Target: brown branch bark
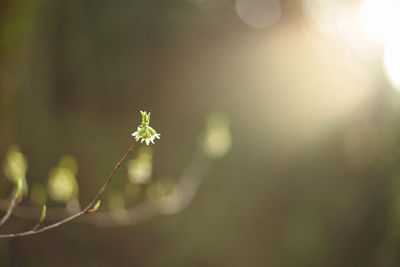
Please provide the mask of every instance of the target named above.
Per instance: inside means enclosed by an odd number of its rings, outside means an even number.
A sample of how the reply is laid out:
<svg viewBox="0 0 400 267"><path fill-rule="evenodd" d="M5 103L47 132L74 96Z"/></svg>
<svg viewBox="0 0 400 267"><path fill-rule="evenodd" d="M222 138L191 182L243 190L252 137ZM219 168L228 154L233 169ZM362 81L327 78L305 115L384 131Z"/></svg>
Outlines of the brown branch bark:
<svg viewBox="0 0 400 267"><path fill-rule="evenodd" d="M10 202L6 212L0 221L0 227L9 219L17 203L17 198L18 198L14 193L13 196Z"/></svg>
<svg viewBox="0 0 400 267"><path fill-rule="evenodd" d="M23 232L18 233L6 234L0 235L0 239L5 238L12 238L32 235L41 233L58 227L79 217L87 213L93 207L104 192L107 187L113 178L115 174L124 162L130 153L133 149L136 142L137 141L133 141L133 142L126 153L123 156L115 166L112 172L96 195L92 200L83 210L64 219L55 223L48 225L42 228ZM11 215L11 211L10 213L9 217Z"/></svg>
<svg viewBox="0 0 400 267"><path fill-rule="evenodd" d="M199 187L207 172L212 165L213 161L205 157L198 151L179 177L177 187L173 194L157 200L149 200L127 209L116 211L97 212L90 216L80 217L73 222L93 225L99 227L118 227L132 225L142 222L161 215L170 214L181 211L187 207L197 193ZM14 211L12 215L17 218L36 220L41 208L34 206L18 206ZM52 208L48 210L47 221L57 221L68 215L68 211L64 208ZM0 209L6 209L8 202L0 199Z"/></svg>

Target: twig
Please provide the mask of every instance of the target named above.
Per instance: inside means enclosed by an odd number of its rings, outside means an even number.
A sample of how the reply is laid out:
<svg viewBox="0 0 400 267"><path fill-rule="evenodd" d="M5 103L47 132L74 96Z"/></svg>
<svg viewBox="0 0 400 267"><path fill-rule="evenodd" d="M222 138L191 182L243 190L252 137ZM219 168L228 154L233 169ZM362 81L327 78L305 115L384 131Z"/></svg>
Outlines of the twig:
<svg viewBox="0 0 400 267"><path fill-rule="evenodd" d="M104 184L96 195L90 203L81 211L62 220L44 227L42 228L19 233L7 234L0 235L0 239L3 238L12 238L32 235L44 232L58 227L79 217L85 214L94 207L97 201L101 196L113 178L118 169L119 169L130 153L133 149L136 142L135 140L131 145L127 151L116 165Z"/></svg>
<svg viewBox="0 0 400 267"><path fill-rule="evenodd" d="M0 226L2 226L10 217L16 205L17 201L17 197L14 193L13 196L10 202L6 212L2 218L0 222Z"/></svg>
<svg viewBox="0 0 400 267"><path fill-rule="evenodd" d="M39 218L39 219L37 223L32 229L31 231L34 231L40 228L42 225L46 217L46 211L47 209L46 205L43 205L41 215Z"/></svg>
<svg viewBox="0 0 400 267"><path fill-rule="evenodd" d="M22 192L22 178L19 178L17 181L12 197L6 212L2 219L0 221L0 227L9 219L16 205L18 200L21 200Z"/></svg>
<svg viewBox="0 0 400 267"><path fill-rule="evenodd" d="M149 200L127 209L116 211L96 212L91 216L78 218L73 222L93 225L99 227L116 227L132 225L145 221L160 215L176 213L183 210L189 205L196 194L201 183L204 178L205 174L211 166L213 161L205 157L198 151L179 177L177 187L174 193L158 200ZM39 211L39 207L33 206L18 206L15 210L12 215L19 218L26 219L36 219ZM63 217L67 216L68 212L63 208L50 208L46 221L56 221ZM5 209L8 204L5 200L0 200L0 209Z"/></svg>
<svg viewBox="0 0 400 267"><path fill-rule="evenodd" d="M187 208L196 195L199 187L207 172L212 165L212 161L197 154L183 172L178 181L178 184L174 193L156 200L150 200L128 209L124 210L108 212L101 212L97 213L92 216L83 218L77 222L90 224L102 227L126 226L136 224L153 218L162 215L170 215L181 211Z"/></svg>

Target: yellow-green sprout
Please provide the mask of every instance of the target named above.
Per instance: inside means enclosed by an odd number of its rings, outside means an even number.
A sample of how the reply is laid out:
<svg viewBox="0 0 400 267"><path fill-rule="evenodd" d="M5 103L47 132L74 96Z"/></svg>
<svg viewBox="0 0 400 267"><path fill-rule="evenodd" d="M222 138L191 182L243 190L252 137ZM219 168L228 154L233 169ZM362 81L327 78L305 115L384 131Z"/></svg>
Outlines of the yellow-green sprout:
<svg viewBox="0 0 400 267"><path fill-rule="evenodd" d="M141 125L139 125L137 129L132 135L136 140L137 141L141 140L142 143L145 142L147 146L151 143L155 144L154 143L155 138L160 139L160 134L156 132L153 128L149 126L150 120L150 112L148 113L144 111L140 111L142 117L142 121Z"/></svg>
<svg viewBox="0 0 400 267"><path fill-rule="evenodd" d="M223 156L230 150L232 141L231 136L228 117L223 113L219 112L215 112L209 115L207 122L206 130L202 146L205 154L212 158L218 158Z"/></svg>
<svg viewBox="0 0 400 267"><path fill-rule="evenodd" d="M44 219L45 221L47 209L46 205L42 205L42 209L41 214L39 221L40 224L43 223Z"/></svg>
<svg viewBox="0 0 400 267"><path fill-rule="evenodd" d="M14 197L15 199L19 199L22 195L22 179L21 178L17 180L19 181L17 181L14 193Z"/></svg>
<svg viewBox="0 0 400 267"><path fill-rule="evenodd" d="M147 147L142 147L139 151L136 158L128 162L127 166L128 172L128 177L130 182L137 184L143 184L148 182L151 176L152 172L152 153L153 155L151 148Z"/></svg>
<svg viewBox="0 0 400 267"><path fill-rule="evenodd" d="M97 200L97 201L94 206L90 209L89 208L88 213L92 213L96 212L99 208L101 203L101 200Z"/></svg>

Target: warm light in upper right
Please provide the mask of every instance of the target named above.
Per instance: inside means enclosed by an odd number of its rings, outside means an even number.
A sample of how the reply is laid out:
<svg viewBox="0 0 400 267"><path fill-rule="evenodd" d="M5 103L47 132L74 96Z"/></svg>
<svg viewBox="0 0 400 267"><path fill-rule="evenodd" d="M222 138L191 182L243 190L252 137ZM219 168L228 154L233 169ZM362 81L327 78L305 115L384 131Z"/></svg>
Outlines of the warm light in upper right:
<svg viewBox="0 0 400 267"><path fill-rule="evenodd" d="M303 5L305 14L310 23L314 26L321 32L342 41L367 57L371 55L380 55L380 49L383 48L383 54L382 63L386 74L393 87L400 90L400 12L400 0L363 0L360 5L355 5L350 0L349 2L337 0L304 0Z"/></svg>
<svg viewBox="0 0 400 267"><path fill-rule="evenodd" d="M399 32L400 22L400 0L364 0L360 8L359 19L365 34L375 40L382 43L384 47L383 60L383 66L387 76L394 88L400 91L400 36Z"/></svg>
<svg viewBox="0 0 400 267"><path fill-rule="evenodd" d="M384 42L398 33L399 22L398 15L400 11L400 1L396 0L364 0L360 6L359 15L359 20L365 33L370 37L378 41Z"/></svg>

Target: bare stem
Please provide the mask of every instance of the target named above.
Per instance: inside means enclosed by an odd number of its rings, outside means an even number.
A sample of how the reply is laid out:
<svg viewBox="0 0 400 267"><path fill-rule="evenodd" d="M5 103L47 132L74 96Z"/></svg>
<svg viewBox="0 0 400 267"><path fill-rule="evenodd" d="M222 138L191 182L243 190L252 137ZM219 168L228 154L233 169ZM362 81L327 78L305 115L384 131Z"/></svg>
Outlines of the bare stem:
<svg viewBox="0 0 400 267"><path fill-rule="evenodd" d="M6 212L0 221L0 226L1 226L8 220L12 213L15 207L17 202L17 198L18 198L14 193L13 196L10 202Z"/></svg>
<svg viewBox="0 0 400 267"><path fill-rule="evenodd" d="M115 166L109 177L107 179L104 184L96 195L92 200L83 210L62 220L44 227L39 229L34 229L29 231L11 234L0 235L0 239L3 238L12 238L32 235L41 233L60 226L77 218L87 213L93 207L104 192L118 170L124 162L130 153L133 149L136 142L137 141L133 141L133 142L126 153L123 156ZM8 218L11 214L12 210L8 216ZM15 207L15 202L14 205Z"/></svg>
<svg viewBox="0 0 400 267"><path fill-rule="evenodd" d="M197 192L199 186L205 177L205 175L212 165L213 161L204 157L198 150L188 165L184 170L178 179L177 187L174 193L158 200L148 200L142 203L124 210L100 212L96 212L90 216L81 216L72 222L93 225L99 227L118 227L132 225L148 220L154 217L181 211L188 206ZM40 211L39 207L35 206L17 206L11 216L23 219L36 220L37 215ZM68 212L63 208L50 208L48 211L47 221L55 222L67 216ZM0 200L0 209L6 210L9 203L5 201Z"/></svg>

